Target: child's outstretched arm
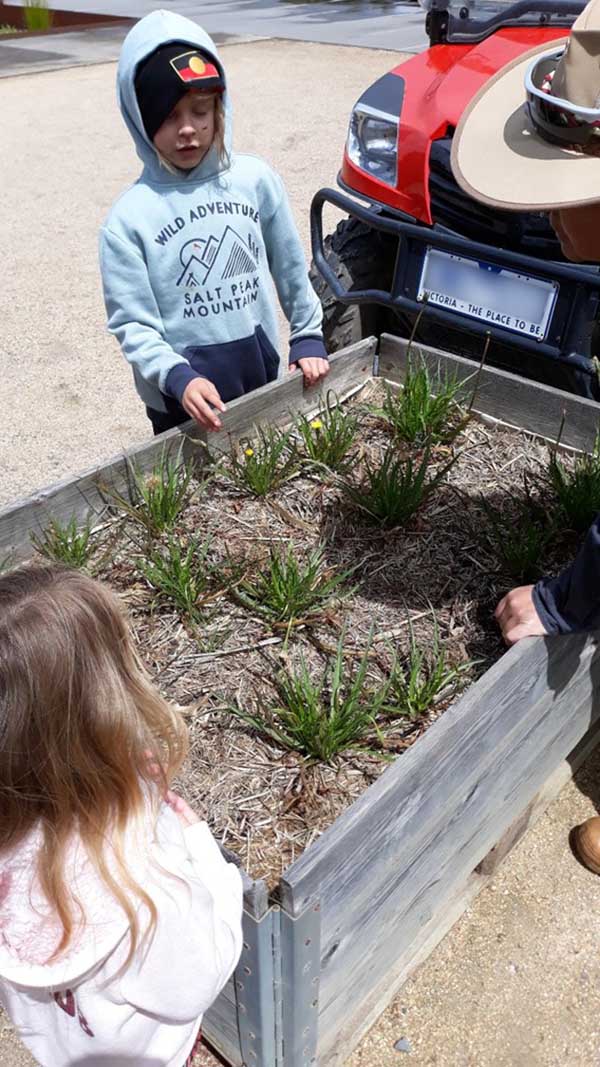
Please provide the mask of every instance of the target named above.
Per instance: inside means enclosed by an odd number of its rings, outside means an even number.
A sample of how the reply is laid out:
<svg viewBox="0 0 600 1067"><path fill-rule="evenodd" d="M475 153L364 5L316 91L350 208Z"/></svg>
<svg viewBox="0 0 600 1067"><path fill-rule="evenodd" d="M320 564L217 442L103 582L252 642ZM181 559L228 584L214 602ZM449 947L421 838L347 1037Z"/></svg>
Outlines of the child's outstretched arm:
<svg viewBox="0 0 600 1067"><path fill-rule="evenodd" d="M109 331L116 336L127 360L134 369L134 373L163 394L173 396L183 406L185 411L207 429L217 430L222 425L216 411L224 411L225 407L218 392L212 383L195 372L186 359L175 351L165 340L162 318L151 286L145 261L134 245L123 240L105 227L101 232L100 245L100 262Z"/></svg>
<svg viewBox="0 0 600 1067"><path fill-rule="evenodd" d="M283 183L277 175L272 174L272 179L276 184L277 206L266 222L261 223L270 269L282 308L290 325L290 341L289 370L299 367L302 371L307 385L314 385L325 377L329 371L329 364L322 333L322 310L321 305L310 283L303 249Z"/></svg>

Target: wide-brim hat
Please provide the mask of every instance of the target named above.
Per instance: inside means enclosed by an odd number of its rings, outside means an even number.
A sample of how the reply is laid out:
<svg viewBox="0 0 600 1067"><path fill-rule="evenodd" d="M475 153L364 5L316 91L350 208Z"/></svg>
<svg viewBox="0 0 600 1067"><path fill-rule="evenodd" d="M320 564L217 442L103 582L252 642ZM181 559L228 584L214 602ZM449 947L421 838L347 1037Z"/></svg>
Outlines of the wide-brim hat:
<svg viewBox="0 0 600 1067"><path fill-rule="evenodd" d="M570 37L549 42L530 50L506 66L486 83L466 108L454 133L451 163L457 182L472 197L499 209L545 211L571 206L579 206L600 201L600 154L595 144L591 150L566 143L553 143L534 123L527 101L526 76L531 77L532 65L541 66L541 55L564 51L548 84L548 102L566 101L591 115L593 109L600 109L600 0L592 0L575 22Z"/></svg>

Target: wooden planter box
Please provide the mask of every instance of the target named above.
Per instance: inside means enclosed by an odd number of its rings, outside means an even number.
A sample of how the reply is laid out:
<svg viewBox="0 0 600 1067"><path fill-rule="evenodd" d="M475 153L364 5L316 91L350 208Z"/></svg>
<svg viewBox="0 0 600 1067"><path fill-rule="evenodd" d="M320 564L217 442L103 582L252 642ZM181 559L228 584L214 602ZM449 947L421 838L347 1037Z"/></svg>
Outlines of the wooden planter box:
<svg viewBox="0 0 600 1067"><path fill-rule="evenodd" d="M492 874L498 863L590 752L600 736L600 660L593 640L577 636L523 641L508 652L287 869L274 893L245 873L244 950L234 977L205 1018L202 1031L233 1067L341 1067L361 1037L410 973L432 950ZM149 470L162 447L180 448L183 433L175 429L75 479L49 488L0 513L0 560L9 550L23 557L31 554L30 533L43 527L51 515L64 521L103 508L101 484L126 485L126 458ZM566 409L563 443L586 450L591 447L597 427L598 405L485 368L473 410L554 440ZM314 391L304 391L300 374L230 403L223 431L210 444L225 447L261 421L283 424L293 413L317 409ZM351 393L374 374L400 384L406 368L406 342L384 336L374 366L375 341L364 341L334 356L328 386L342 396ZM473 374L473 363L416 345L423 358L466 377ZM192 425L183 446L190 457L199 453L193 441L205 435Z"/></svg>

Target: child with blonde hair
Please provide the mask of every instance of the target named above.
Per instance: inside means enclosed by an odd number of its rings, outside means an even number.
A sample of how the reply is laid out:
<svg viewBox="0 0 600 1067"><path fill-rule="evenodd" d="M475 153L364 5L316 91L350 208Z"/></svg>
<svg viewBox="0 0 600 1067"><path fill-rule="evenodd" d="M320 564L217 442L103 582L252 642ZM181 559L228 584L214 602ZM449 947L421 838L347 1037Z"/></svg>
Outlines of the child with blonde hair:
<svg viewBox="0 0 600 1067"><path fill-rule="evenodd" d="M241 952L242 885L238 870L224 860L206 824L168 787L186 756L188 742L184 723L149 681L139 662L116 597L101 584L76 571L57 565L25 567L0 577L0 997L0 1003L41 1067L74 1067L81 1064L134 1067L185 1067L197 1041L202 1016L229 978Z"/></svg>
<svg viewBox="0 0 600 1067"><path fill-rule="evenodd" d="M303 250L282 181L263 159L232 151L231 112L224 71L212 39L193 21L170 12L152 11L134 26L123 43L118 70L118 96L122 113L144 167L139 180L115 203L101 231L100 256L109 330L115 334L133 370L135 384L156 434L194 417L206 429L218 430L226 403L281 376L274 286L290 327L289 369L301 368L307 385L314 385L328 374L329 366L323 340L321 305L309 281ZM268 77L268 70L257 67L256 78Z"/></svg>

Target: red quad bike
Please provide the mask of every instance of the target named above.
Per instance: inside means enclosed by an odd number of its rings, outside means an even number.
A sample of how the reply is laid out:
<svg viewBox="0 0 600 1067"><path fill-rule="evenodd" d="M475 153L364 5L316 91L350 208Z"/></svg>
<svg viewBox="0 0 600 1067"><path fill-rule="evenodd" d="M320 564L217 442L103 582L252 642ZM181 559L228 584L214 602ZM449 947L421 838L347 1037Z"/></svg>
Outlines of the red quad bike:
<svg viewBox="0 0 600 1067"><path fill-rule="evenodd" d="M519 0L515 3L474 1L455 7L456 0L431 0L426 25L431 47L394 68L367 89L353 108L339 182L342 193L326 188L317 193L310 208L313 261L310 278L323 304L325 338L331 352L364 336L389 332L409 337L420 311L416 341L480 361L488 332L491 339L486 361L507 371L600 401L600 384L594 355L600 344L593 327L600 314L600 274L596 266L567 264L545 214L503 212L474 201L458 187L450 167L452 136L465 107L487 79L530 48L565 36L585 4L571 0ZM349 215L323 240L323 204L331 203Z"/></svg>

